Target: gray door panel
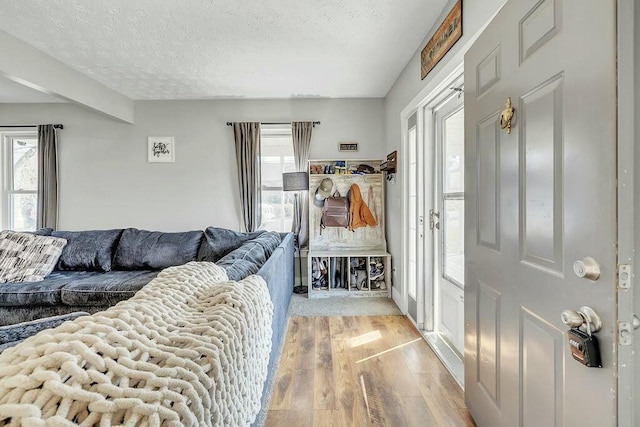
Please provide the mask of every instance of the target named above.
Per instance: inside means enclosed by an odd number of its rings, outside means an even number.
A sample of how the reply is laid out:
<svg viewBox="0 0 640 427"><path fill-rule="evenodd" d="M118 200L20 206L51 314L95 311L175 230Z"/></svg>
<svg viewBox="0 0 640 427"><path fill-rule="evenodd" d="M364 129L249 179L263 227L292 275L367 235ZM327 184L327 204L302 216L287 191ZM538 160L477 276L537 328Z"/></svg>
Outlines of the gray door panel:
<svg viewBox="0 0 640 427"><path fill-rule="evenodd" d="M587 2L576 0L508 1L465 56L466 211L465 216L465 378L467 406L479 426L615 426L615 381L614 356L616 252L616 203L615 2L611 0ZM576 310L583 306L594 307L605 323L599 334L603 368L587 368L572 359L560 313L566 309ZM595 258L603 271L596 282L575 276L572 263L588 256ZM516 112L510 134L500 128L499 117L508 96Z"/></svg>

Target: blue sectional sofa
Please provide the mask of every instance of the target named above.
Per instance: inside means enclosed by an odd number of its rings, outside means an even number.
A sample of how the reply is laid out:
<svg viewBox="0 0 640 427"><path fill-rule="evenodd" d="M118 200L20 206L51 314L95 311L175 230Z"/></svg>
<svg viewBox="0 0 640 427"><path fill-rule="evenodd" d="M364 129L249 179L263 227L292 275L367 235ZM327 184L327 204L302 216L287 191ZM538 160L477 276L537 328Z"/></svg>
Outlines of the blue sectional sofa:
<svg viewBox="0 0 640 427"><path fill-rule="evenodd" d="M251 274L259 274L265 279L269 287L276 310L283 309L285 318L293 285L293 235L268 232L241 233L221 228L209 227L203 231L193 231L178 233L154 232L132 228L111 230L71 231L39 230L38 234L48 234L66 239L67 243L53 272L40 282L26 283L4 283L0 285L0 326L24 322L81 311L94 313L105 309L131 297L166 267L184 264L190 261L212 261L226 269L230 280L238 280ZM279 330L274 324L274 331Z"/></svg>
<svg viewBox="0 0 640 427"><path fill-rule="evenodd" d="M0 344L0 352L5 347L13 345L30 335L45 328L54 327L62 322L83 314L78 312L95 313L131 297L158 274L163 268L192 261L212 261L226 270L230 280L238 280L255 273L265 279L274 308L272 324L272 341L267 374L261 399L262 409L252 426L260 425L266 414L269 394L265 392L273 382L286 329L287 313L294 284L294 239L292 233L273 233L269 232L239 233L221 228L209 227L203 231L180 233L164 233L133 229L71 232L40 230L40 234L49 234L67 239L67 243L55 269L44 281L32 283L0 283L0 338L7 342ZM10 324L14 327L1 327Z"/></svg>

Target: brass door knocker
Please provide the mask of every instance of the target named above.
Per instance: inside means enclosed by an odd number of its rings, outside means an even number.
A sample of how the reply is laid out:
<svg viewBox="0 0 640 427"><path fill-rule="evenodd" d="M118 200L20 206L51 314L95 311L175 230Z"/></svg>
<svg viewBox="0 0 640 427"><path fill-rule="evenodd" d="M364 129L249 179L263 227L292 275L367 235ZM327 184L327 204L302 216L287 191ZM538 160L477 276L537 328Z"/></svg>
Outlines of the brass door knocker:
<svg viewBox="0 0 640 427"><path fill-rule="evenodd" d="M506 129L507 133L510 134L511 130L511 122L514 116L515 110L512 108L511 99L509 96L506 100L506 105L500 116L500 125L502 129Z"/></svg>

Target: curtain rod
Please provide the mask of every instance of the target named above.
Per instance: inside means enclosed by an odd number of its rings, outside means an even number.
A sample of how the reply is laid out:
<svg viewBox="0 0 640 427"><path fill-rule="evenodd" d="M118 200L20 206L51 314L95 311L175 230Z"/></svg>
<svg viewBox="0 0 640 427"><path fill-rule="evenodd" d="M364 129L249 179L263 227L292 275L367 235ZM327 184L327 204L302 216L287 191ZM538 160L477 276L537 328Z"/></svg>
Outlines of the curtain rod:
<svg viewBox="0 0 640 427"><path fill-rule="evenodd" d="M283 125L290 124L293 122L261 122L261 124L266 125ZM313 121L312 123L315 128L315 125L319 125L322 123L319 121ZM226 122L227 127L228 126L232 126L233 123L231 122Z"/></svg>
<svg viewBox="0 0 640 427"><path fill-rule="evenodd" d="M37 125L0 125L0 128L30 128L37 127ZM64 126L61 124L55 124L52 126L56 129L64 129Z"/></svg>

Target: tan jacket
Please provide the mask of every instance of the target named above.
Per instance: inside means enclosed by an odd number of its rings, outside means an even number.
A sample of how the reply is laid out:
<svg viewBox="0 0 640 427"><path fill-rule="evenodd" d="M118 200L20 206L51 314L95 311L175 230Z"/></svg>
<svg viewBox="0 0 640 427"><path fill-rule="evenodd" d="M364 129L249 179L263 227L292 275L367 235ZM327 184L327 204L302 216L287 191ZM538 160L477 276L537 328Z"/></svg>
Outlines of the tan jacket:
<svg viewBox="0 0 640 427"><path fill-rule="evenodd" d="M369 226L374 227L378 224L366 203L363 200L360 189L357 184L352 184L349 191L350 211L350 220L348 229L352 231L357 228Z"/></svg>

